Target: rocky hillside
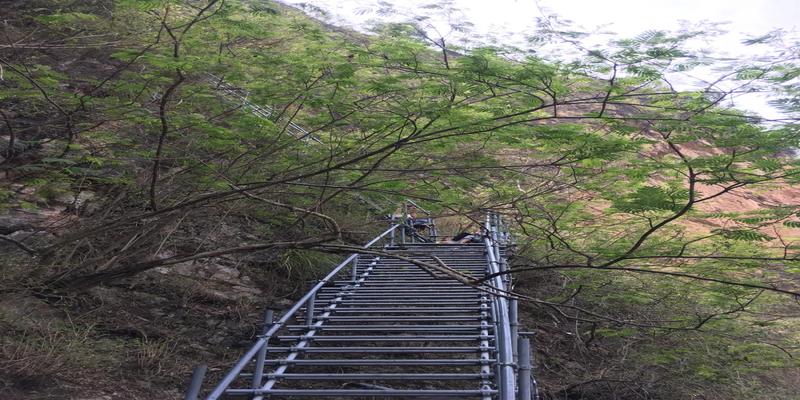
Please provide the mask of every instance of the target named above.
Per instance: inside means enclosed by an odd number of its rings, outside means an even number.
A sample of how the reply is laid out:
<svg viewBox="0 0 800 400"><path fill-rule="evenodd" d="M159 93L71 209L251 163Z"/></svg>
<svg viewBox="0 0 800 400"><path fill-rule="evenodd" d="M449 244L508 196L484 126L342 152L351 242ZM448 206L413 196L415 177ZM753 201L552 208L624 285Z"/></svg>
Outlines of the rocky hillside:
<svg viewBox="0 0 800 400"><path fill-rule="evenodd" d="M688 68L699 56L683 45L704 32L649 32L569 64L537 58L508 57L503 48L451 49L408 24L384 25L371 37L333 28L279 3L257 0L97 0L87 1L34 0L4 2L0 44L0 177L0 381L9 399L136 399L179 398L194 364L210 364L209 382L217 379L254 337L264 308L285 309L344 254L385 226L382 218L408 197L430 208L449 234L467 229L488 210L500 212L512 223L518 245L515 266L524 322L537 336L537 371L545 399L793 398L798 389L798 241L800 233L800 163L791 155L800 138L793 123L764 127L742 112L720 108L716 94L672 92L662 79L673 68ZM757 84L782 84L770 69ZM543 31L540 41L564 37Z"/></svg>

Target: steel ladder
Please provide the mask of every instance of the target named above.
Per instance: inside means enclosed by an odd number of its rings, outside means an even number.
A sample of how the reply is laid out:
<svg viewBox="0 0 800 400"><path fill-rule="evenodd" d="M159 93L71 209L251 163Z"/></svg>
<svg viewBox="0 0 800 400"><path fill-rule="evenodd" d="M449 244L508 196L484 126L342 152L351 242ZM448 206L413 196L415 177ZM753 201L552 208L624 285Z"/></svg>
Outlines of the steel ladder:
<svg viewBox="0 0 800 400"><path fill-rule="evenodd" d="M367 245L367 249L383 238L390 242L379 251L352 255L336 268L278 321L274 323L270 312L263 334L250 350L206 398L210 400L221 398L281 399L286 398L367 399L407 398L504 399L532 399L531 393L520 393L518 379L514 340L515 304L505 303L506 310L501 310L498 294L491 285L467 285L454 278L455 274L478 279L498 270L506 250L489 230L484 244L393 243L395 225ZM435 270L421 268L407 259L448 267ZM186 394L188 399L195 400L199 392L199 388ZM530 367L524 372L521 379L529 379Z"/></svg>

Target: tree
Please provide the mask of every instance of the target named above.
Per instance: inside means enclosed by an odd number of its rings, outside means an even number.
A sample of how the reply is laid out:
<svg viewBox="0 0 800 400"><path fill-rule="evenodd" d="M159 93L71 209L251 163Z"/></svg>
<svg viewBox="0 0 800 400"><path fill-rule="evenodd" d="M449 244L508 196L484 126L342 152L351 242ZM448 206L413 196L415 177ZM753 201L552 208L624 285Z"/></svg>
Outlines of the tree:
<svg viewBox="0 0 800 400"><path fill-rule="evenodd" d="M583 51L575 62L551 61L535 56L513 59L503 47L480 47L458 54L418 18L409 25L389 25L375 38L330 31L287 8L241 0L190 2L182 1L117 2L111 9L75 4L40 16L36 8L20 8L20 21L48 29L45 37L11 29L0 60L5 71L3 115L9 150L2 166L11 179L3 197L4 207L41 206L63 194L74 195L74 212L60 227L40 229L54 235L41 242L3 235L25 253L5 277L4 292L27 288L51 294L75 293L159 267L215 257L234 257L245 262L291 249L343 252L362 233L361 222L391 210L393 203L405 197L427 200L438 215L476 218L486 210L497 210L514 222L519 248L516 264L520 296L536 314L572 331L576 345L587 353L600 342L636 343L656 366L690 365L692 378L723 381L731 378L695 357L667 355L648 347L667 337L688 354L697 331L732 345L759 335L770 351L759 360L789 366L798 349L786 346L794 334L781 331L786 318L796 313L790 301L798 296L796 243L786 233L798 226L798 204L785 204L739 212L719 208L720 198L797 184L799 163L790 153L799 144L795 118L768 126L746 113L719 107L728 96L751 87L782 87L792 105L796 72L791 55L777 62L733 65L722 75L743 82L737 89L678 92L668 82L669 73L708 63L708 58L685 48L687 42L705 34L703 30L655 31L599 49L582 48L576 32L543 20L538 40L565 40ZM553 396L592 393L592 384L610 385L628 395L665 388L643 371L615 364L609 374L552 387ZM250 102L276 110L266 119L221 96L208 72L244 90ZM62 59L77 51L109 68L58 70L48 58ZM286 134L291 123L299 123L323 142L318 145ZM561 280L563 290L534 288L531 281L543 277ZM715 361L764 350L757 346L726 353L721 343ZM351 205L354 200L385 207L371 214ZM97 196L87 206L76 201L86 190ZM22 141L34 144L26 155L14 146Z"/></svg>

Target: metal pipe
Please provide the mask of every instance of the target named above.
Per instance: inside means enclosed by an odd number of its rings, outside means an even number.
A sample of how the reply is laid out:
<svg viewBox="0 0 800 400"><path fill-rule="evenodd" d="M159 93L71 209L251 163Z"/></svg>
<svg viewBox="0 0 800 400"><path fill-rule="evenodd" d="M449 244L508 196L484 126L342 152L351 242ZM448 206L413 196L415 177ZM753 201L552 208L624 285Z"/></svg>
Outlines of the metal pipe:
<svg viewBox="0 0 800 400"><path fill-rule="evenodd" d="M395 246L395 238L396 234L395 230L392 230L390 234L390 239L389 244L390 248ZM392 226L396 226L396 216L392 214L391 220L391 224Z"/></svg>
<svg viewBox="0 0 800 400"><path fill-rule="evenodd" d="M311 297L315 296L318 290L339 274L344 267L357 255L353 254L346 259L331 271L326 277L321 280L305 295L274 324L265 335L257 340L247 353L245 353L223 379L206 398L208 400L215 400L219 398L247 365L255 357L262 346L266 345L268 338L272 336L302 308ZM396 229L400 225L393 225L382 233L363 246L364 248L368 248Z"/></svg>
<svg viewBox="0 0 800 400"><path fill-rule="evenodd" d="M526 337L521 337L518 339L519 357L518 388L518 400L532 400L532 368L531 355L530 340Z"/></svg>
<svg viewBox="0 0 800 400"><path fill-rule="evenodd" d="M519 333L518 335L519 328L518 305L518 300L512 299L510 302L510 324L511 332L512 348L512 352L514 359L515 365L518 361L519 353L518 343Z"/></svg>
<svg viewBox="0 0 800 400"><path fill-rule="evenodd" d="M308 299L307 304L307 310L306 323L309 327L314 323L314 319L315 297L317 296L312 296Z"/></svg>
<svg viewBox="0 0 800 400"><path fill-rule="evenodd" d="M494 293L493 299L496 306L497 325L498 327L495 333L498 347L497 357L500 373L498 378L499 400L513 400L515 383L514 374L512 349L510 345L511 339L508 302L505 296L500 293ZM490 270L493 273L499 272L499 264L496 258L491 234L494 228L491 224L492 220L491 215L487 215L485 228L489 234L484 238L484 242ZM504 282L500 276L497 276L491 280L491 285L498 289L504 289Z"/></svg>
<svg viewBox="0 0 800 400"><path fill-rule="evenodd" d="M353 260L352 263L352 272L351 274L352 278L352 282L355 282L358 278L357 266L358 266L359 255L357 253L356 256Z"/></svg>
<svg viewBox="0 0 800 400"><path fill-rule="evenodd" d="M480 347L488 349L490 344L489 341L489 323L485 320L481 321L482 328L480 334L481 339L480 343ZM482 388L490 388L491 386L490 375L492 372L489 364L481 364ZM489 317L490 309L486 303L489 299L484 295L481 299L481 316L487 318ZM481 353L481 359L490 360L490 353L488 350ZM481 400L491 400L491 394L484 394Z"/></svg>
<svg viewBox="0 0 800 400"><path fill-rule="evenodd" d="M289 368L289 362L295 360L300 354L299 350L310 345L310 340L322 326L324 319L321 319L312 326L301 341L295 347L295 351L288 355L283 362L275 371L276 376L282 374ZM339 304L337 300L341 300L351 289L359 287L366 279L369 274L380 259L380 257L375 257L362 276L358 281L354 283L352 287L348 287L341 291L339 296L327 307L321 317L328 317L333 313ZM263 397L258 392L262 390L270 390L278 381L274 376L253 394L257 395L252 400L263 400Z"/></svg>
<svg viewBox="0 0 800 400"><path fill-rule="evenodd" d="M201 390L203 381L205 375L207 370L207 366L203 364L196 366L193 372L188 389L184 398L186 400L197 400Z"/></svg>
<svg viewBox="0 0 800 400"><path fill-rule="evenodd" d="M405 203L409 203L413 205L420 211L421 211L426 214L430 215L430 211L427 210L418 205L417 203L412 200L407 198Z"/></svg>
<svg viewBox="0 0 800 400"><path fill-rule="evenodd" d="M261 385L262 377L263 379L264 362L267 352L267 342L260 349L256 357L255 369L252 382L252 387L257 388ZM266 335L271 327L274 316L274 310L268 308L265 313L264 324L262 328L262 335Z"/></svg>

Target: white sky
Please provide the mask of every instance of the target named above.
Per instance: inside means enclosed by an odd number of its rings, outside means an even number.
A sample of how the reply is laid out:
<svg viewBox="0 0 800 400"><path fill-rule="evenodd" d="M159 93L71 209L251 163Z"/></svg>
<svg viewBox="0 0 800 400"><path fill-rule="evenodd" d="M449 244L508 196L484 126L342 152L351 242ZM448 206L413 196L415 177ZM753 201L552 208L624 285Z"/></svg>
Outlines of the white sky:
<svg viewBox="0 0 800 400"><path fill-rule="evenodd" d="M740 44L743 38L761 35L778 28L795 33L800 25L800 0L604 0L453 0L453 7L461 11L466 19L475 24L472 30L475 35L520 38L519 33L533 30L537 18L542 17L542 11L556 14L561 18L573 21L577 25L588 30L603 26L603 31L611 31L622 37L632 37L647 30L660 29L677 29L682 21L697 23L702 21L721 22L726 33L707 42L697 44L721 55L746 57L768 49L760 48L748 48ZM378 0L282 0L290 4L308 3L321 8L328 12L333 23L363 30L371 20L378 18L375 13L379 8ZM764 96L746 94L727 104L757 112L766 118L777 118L781 115L766 104ZM399 10L425 15L418 7L435 0L382 0ZM689 77L675 77L679 89L691 89L691 83ZM716 79L709 71L697 71L692 75L705 80ZM447 28L441 28L442 35L448 37Z"/></svg>

